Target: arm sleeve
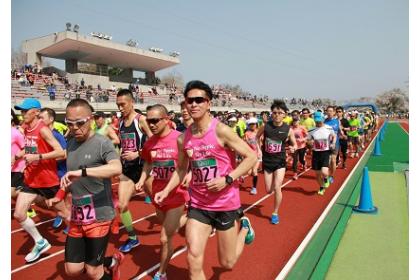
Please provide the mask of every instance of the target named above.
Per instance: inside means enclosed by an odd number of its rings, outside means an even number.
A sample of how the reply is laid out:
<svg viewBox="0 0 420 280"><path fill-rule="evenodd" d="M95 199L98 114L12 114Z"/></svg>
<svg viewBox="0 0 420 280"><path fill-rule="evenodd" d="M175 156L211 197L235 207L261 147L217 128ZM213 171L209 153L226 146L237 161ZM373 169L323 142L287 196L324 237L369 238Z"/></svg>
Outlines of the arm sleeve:
<svg viewBox="0 0 420 280"><path fill-rule="evenodd" d="M108 162L115 159L119 159L119 157L110 139L104 138L101 143L101 155L102 159L106 162Z"/></svg>

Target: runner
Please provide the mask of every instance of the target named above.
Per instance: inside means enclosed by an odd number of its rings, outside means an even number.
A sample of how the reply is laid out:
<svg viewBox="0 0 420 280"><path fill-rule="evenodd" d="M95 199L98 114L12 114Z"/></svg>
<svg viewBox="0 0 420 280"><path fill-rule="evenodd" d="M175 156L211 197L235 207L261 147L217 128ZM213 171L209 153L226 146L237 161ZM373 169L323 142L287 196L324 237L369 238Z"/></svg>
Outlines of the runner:
<svg viewBox="0 0 420 280"><path fill-rule="evenodd" d="M278 224L280 220L279 217L278 212L282 199L282 184L286 169L286 141L290 141L290 152L294 153L297 147L295 137L290 128L291 127L282 121L288 109L284 102L281 100L274 99L271 108L271 120L261 127L260 127L256 138L260 140L260 146L262 146L262 162L264 173L265 185L267 193L271 193L274 192L274 208L271 217L271 224Z"/></svg>
<svg viewBox="0 0 420 280"><path fill-rule="evenodd" d="M24 183L24 176L23 172L25 168L25 161L22 159L15 160L17 159L16 155L24 149L25 145L24 136L18 128L19 123L20 123L16 115L11 108L11 198L17 198L18 194L23 187Z"/></svg>
<svg viewBox="0 0 420 280"><path fill-rule="evenodd" d="M296 150L293 154L293 179L296 180L298 179L298 175L297 170L298 162L300 162L302 168L302 172L306 167L305 159L306 151L306 147L307 137L308 133L305 127L301 125L299 125L300 118L299 117L299 111L295 110L293 111L292 112L292 124L291 129L293 133L296 140L297 145L297 149Z"/></svg>
<svg viewBox="0 0 420 280"><path fill-rule="evenodd" d="M171 128L168 124L168 115L166 107L159 104L148 107L146 120L153 134L154 135L145 142L142 152L142 156L145 160L144 167L139 181L136 185L136 190L140 191L148 178L153 179L151 197L154 199L155 194L163 190L169 181L173 172L178 164L178 151L177 138L181 133ZM180 185L172 191L160 205L155 203L157 217L161 221L162 227L160 239L161 243L161 257L159 270L155 275L153 279L158 280L166 279L166 270L173 253L172 238L179 228L186 224L186 215L184 214L185 204L190 199L187 190Z"/></svg>
<svg viewBox="0 0 420 280"><path fill-rule="evenodd" d="M211 88L206 84L200 81L191 81L185 86L184 96L187 102L188 111L195 122L178 139L178 151L184 151L179 153L178 165L165 189L155 195L156 204L162 204L170 192L180 184L181 179L185 177L189 162L192 169L192 179L190 185L190 205L188 209L188 219L186 227L186 236L188 253L187 258L189 269L189 275L191 279L206 279L203 269L204 255L206 245L213 228L217 230L219 261L223 267L231 269L234 265L243 251L244 243L249 244L254 240L254 232L248 217L242 217L240 221L241 226L239 232L236 220L243 215L241 207L238 184L235 180L247 172L255 163L257 159L249 146L243 141L227 126L221 123L217 119L210 116L210 102L213 96ZM243 156L243 160L235 169L234 152Z"/></svg>
<svg viewBox="0 0 420 280"><path fill-rule="evenodd" d="M14 217L21 225L24 230L31 236L35 243L35 245L32 250L25 258L26 262L31 262L35 261L45 252L51 247L50 243L40 234L33 220L27 216L27 211L33 202L41 202L53 197L59 189L59 182L57 174L57 167L55 159L64 157L65 153L51 132L38 117L41 107L41 103L36 99L28 98L23 100L23 103L15 106L15 110L20 110L24 117L25 129L25 149L15 155L15 159L18 160L24 158L26 165L24 172L24 185L17 198L16 207L14 213ZM70 214L63 202L55 204L55 211L62 217L68 220Z"/></svg>
<svg viewBox="0 0 420 280"><path fill-rule="evenodd" d="M352 111L350 117L349 121L350 129L347 134L349 138L350 148L350 158L359 157L358 153L359 147L359 135L358 130L359 132L360 123L359 119L357 117L357 111Z"/></svg>
<svg viewBox="0 0 420 280"><path fill-rule="evenodd" d="M193 120L190 115L188 111L186 102L184 101L183 100L180 104L181 110L182 121L180 125L175 129L183 133L193 122Z"/></svg>
<svg viewBox="0 0 420 280"><path fill-rule="evenodd" d="M254 117L252 117L247 121L248 129L245 133L244 139L245 141L251 148L257 156L259 160L261 157L261 150L258 144L257 137L258 126L257 128L258 120ZM258 160L257 161L253 167L248 173L248 176L252 174L253 178L253 185L250 194L255 195L257 194L258 171L258 169L260 164Z"/></svg>
<svg viewBox="0 0 420 280"><path fill-rule="evenodd" d="M330 105L330 106L327 107L327 117L324 122L324 124L329 126L333 129L336 136L336 144L335 148L331 150L329 172L329 182L332 184L334 181L334 176L336 169L337 165L336 158L339 152L339 139L338 135L341 134L340 123L340 122L335 116L335 111L334 107Z"/></svg>
<svg viewBox="0 0 420 280"><path fill-rule="evenodd" d="M43 108L40 112L39 117L43 122L51 131L53 135L60 145L65 152L67 148L67 143L63 135L58 131L54 127L56 117L56 113L53 109L49 108ZM63 159L56 159L57 167L57 174L60 181L63 175L67 172L66 161L63 157ZM53 222L53 228L58 229L61 225L63 220L61 216L57 215ZM66 201L64 201L67 209L70 209L70 204L66 204ZM66 233L68 230L63 231Z"/></svg>
<svg viewBox="0 0 420 280"><path fill-rule="evenodd" d="M308 131L315 127L315 125L314 118L313 120L310 116L310 110L307 108L303 108L302 111L302 117L299 124L304 126L307 130Z"/></svg>
<svg viewBox="0 0 420 280"><path fill-rule="evenodd" d="M349 121L345 118L343 117L344 115L344 111L343 107L339 106L336 108L336 112L338 120L340 121L341 127L339 135L339 143L340 149L342 156L342 168L346 170L346 164L348 145L348 138L347 134L350 129ZM339 153L337 153L336 163L338 164L339 160Z"/></svg>
<svg viewBox="0 0 420 280"><path fill-rule="evenodd" d="M118 136L112 126L107 123L104 112L98 111L94 113L94 120L96 125L95 132L106 137L110 139L114 145L119 145L120 143Z"/></svg>
<svg viewBox="0 0 420 280"><path fill-rule="evenodd" d="M316 127L309 131L309 139L308 144L312 147L313 151L312 160L312 169L316 171L316 178L320 188L318 192L319 195L324 195L325 189L329 187L330 183L328 178L329 174L330 156L331 152L336 146L336 136L333 129L329 126L324 124L324 115L320 112L314 112L314 120L316 124Z"/></svg>
<svg viewBox="0 0 420 280"><path fill-rule="evenodd" d="M121 149L122 173L120 176L120 180L118 192L119 201L118 204L121 220L129 236L128 240L118 249L125 253L129 252L132 248L136 247L141 244L138 240L132 224L132 217L128 208L128 204L132 195L135 190L135 184L139 181L143 164L140 158L140 154L147 134L151 138L152 134L147 124L144 116L137 114L134 110L134 98L132 92L127 89L123 89L118 92L116 103L122 115L122 118L119 125L119 135L121 142Z"/></svg>
<svg viewBox="0 0 420 280"><path fill-rule="evenodd" d="M55 196L46 203L52 205L61 204L67 190L72 194L72 211L69 231L66 239L65 250L65 266L66 274L73 277L77 277L85 271L91 279L112 280L120 279L119 267L124 257L122 253L118 252L111 257L104 257L107 249L111 222L115 215L112 199L111 182L112 177L121 174L122 167L117 154L110 140L104 136L96 134L90 128L92 120L92 108L86 100L80 99L72 99L66 107L66 123L74 136L68 140L67 157L67 163L68 171L61 180L61 189ZM110 271L104 272L104 265Z"/></svg>

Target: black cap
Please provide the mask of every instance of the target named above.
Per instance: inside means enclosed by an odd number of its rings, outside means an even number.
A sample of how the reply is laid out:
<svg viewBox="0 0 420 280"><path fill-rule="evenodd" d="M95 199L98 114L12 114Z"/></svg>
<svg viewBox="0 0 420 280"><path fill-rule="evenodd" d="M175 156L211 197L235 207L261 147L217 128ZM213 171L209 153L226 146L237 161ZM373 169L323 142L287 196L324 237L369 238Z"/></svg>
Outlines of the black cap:
<svg viewBox="0 0 420 280"><path fill-rule="evenodd" d="M105 113L101 111L98 111L94 113L95 118L96 117L100 117L105 118Z"/></svg>

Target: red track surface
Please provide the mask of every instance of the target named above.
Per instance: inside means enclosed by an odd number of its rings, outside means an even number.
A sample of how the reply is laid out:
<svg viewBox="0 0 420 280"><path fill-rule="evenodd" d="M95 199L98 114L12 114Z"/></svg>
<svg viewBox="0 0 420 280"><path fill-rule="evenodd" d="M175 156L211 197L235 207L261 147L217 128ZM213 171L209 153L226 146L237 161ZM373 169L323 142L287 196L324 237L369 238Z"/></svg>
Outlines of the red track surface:
<svg viewBox="0 0 420 280"><path fill-rule="evenodd" d="M291 174L289 170L284 181L283 198L279 213L280 217L280 225L271 225L270 220L273 204L273 195L250 208L245 214L250 218L256 233L256 240L250 245L246 245L242 255L232 271L224 269L218 264L216 237L211 237L207 245L205 256L205 272L207 279L243 279L247 277L251 279L274 279L286 263L316 221L355 165L358 159L348 158L347 163L347 170L337 169L335 176L335 182L329 187L324 196L317 196L318 187L312 170L303 173L297 181L291 181ZM26 267L24 257L32 249L33 241L25 232L21 231L11 234L11 261L12 279L71 279L65 276L64 267L64 249L65 235L59 230L52 229L50 221L38 227L42 235L50 241L52 248L37 262ZM143 196L135 196L130 204L134 225L140 237L141 245L127 255L121 269L122 279L132 279L159 263L159 238L160 228L154 215L135 223L135 221L154 213L154 207L143 202ZM263 175L259 174L258 195L254 196L250 195L251 178L246 178L245 182L241 188L241 198L243 209L246 209L266 195L264 187ZM171 261L167 272L170 279L188 279L186 253L182 252ZM120 235L112 235L106 255L113 254L127 237L123 229ZM42 209L35 206L38 216L34 219L36 223L54 218L52 211ZM184 248L185 244L184 230L174 238L175 252ZM12 217L12 230L20 229L20 225ZM143 279L150 279L155 270ZM78 279L87 279L82 277Z"/></svg>
<svg viewBox="0 0 420 280"><path fill-rule="evenodd" d="M409 121L407 120L403 120L405 121L401 121L399 122L401 127L408 133L409 133Z"/></svg>

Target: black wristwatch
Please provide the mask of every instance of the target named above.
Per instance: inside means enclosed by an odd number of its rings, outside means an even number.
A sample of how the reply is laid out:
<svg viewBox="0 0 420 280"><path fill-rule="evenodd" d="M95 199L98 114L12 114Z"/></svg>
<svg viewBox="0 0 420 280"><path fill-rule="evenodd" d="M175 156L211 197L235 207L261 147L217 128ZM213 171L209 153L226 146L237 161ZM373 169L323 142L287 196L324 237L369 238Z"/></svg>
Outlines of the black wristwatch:
<svg viewBox="0 0 420 280"><path fill-rule="evenodd" d="M87 174L86 167L82 167L81 171L82 169L82 177L87 177Z"/></svg>
<svg viewBox="0 0 420 280"><path fill-rule="evenodd" d="M225 181L227 185L231 185L233 182L234 181L232 177L228 175L225 176Z"/></svg>

